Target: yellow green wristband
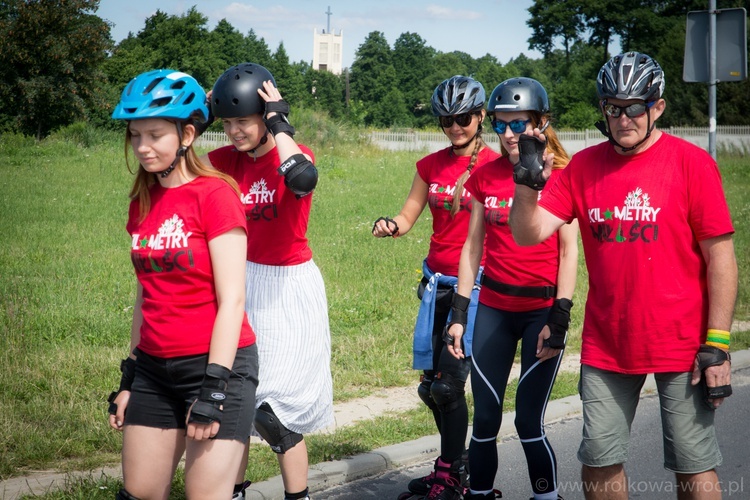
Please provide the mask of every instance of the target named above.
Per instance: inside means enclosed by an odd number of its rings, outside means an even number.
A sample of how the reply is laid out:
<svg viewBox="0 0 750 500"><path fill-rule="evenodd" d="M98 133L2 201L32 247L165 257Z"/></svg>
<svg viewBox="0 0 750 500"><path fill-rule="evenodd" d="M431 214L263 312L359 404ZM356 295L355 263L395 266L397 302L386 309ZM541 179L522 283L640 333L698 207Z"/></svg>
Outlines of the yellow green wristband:
<svg viewBox="0 0 750 500"><path fill-rule="evenodd" d="M707 332L706 344L716 347L724 349L728 349L730 344L730 332L722 330L714 329L708 329Z"/></svg>

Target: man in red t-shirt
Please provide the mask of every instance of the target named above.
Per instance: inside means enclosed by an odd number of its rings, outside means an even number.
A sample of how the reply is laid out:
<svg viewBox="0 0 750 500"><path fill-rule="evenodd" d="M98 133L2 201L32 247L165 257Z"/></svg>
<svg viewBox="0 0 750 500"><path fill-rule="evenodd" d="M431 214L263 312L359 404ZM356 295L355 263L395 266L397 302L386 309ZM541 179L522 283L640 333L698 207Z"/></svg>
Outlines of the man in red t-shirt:
<svg viewBox="0 0 750 500"><path fill-rule="evenodd" d="M596 125L610 140L579 152L540 201L536 192L549 176L552 155L528 154L516 167L516 191L509 223L517 243L530 246L546 239L564 223L578 219L589 276L589 288L582 337L581 397L583 402L584 436L578 454L587 498L627 498L627 481L623 465L627 458L629 434L645 375L654 373L660 398L664 439L664 467L676 474L680 498L721 498L716 469L722 460L715 437L714 411L730 393L729 334L737 291L737 268L732 239L733 229L716 162L702 149L655 129L655 123L665 110L663 69L646 54L629 52L614 57L601 68L596 84L604 122ZM541 146L544 136L538 131L533 131Z"/></svg>

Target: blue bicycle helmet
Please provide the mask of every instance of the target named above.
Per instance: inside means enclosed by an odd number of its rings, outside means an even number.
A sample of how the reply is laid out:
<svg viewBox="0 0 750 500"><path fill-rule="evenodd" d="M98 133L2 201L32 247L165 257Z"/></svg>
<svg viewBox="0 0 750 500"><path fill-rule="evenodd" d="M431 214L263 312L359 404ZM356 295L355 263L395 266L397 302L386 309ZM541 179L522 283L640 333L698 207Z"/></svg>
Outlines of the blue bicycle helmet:
<svg viewBox="0 0 750 500"><path fill-rule="evenodd" d="M206 121L209 115L205 92L195 79L188 74L168 69L161 69L142 73L129 82L124 89L119 102L112 115L112 119L129 120L149 118L167 118L185 120L194 117L197 112L201 115L197 117L200 121Z"/></svg>

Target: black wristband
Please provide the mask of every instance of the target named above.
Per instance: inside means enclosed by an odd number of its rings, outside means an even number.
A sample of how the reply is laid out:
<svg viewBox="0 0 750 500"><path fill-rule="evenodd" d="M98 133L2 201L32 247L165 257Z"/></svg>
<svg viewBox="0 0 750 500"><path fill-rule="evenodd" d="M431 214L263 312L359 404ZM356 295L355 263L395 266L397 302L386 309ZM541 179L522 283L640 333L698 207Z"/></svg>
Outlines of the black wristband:
<svg viewBox="0 0 750 500"><path fill-rule="evenodd" d="M543 346L555 349L563 349L566 343L568 330L570 322L570 313L574 303L570 299L562 298L554 301L549 314L547 325L550 330L550 337L543 342Z"/></svg>
<svg viewBox="0 0 750 500"><path fill-rule="evenodd" d="M229 378L231 374L231 370L221 365L214 363L210 363L207 367L199 395L192 407L188 421L203 424L209 424L215 421L221 423L222 411L221 407L226 397L226 392Z"/></svg>
<svg viewBox="0 0 750 500"><path fill-rule="evenodd" d="M547 182L543 175L544 166L543 157L547 142L543 142L532 136L524 134L519 137L518 143L519 153L519 161L514 166L513 178L515 183L525 185L535 190L541 190Z"/></svg>
<svg viewBox="0 0 750 500"><path fill-rule="evenodd" d="M277 114L272 117L265 120L265 124L274 137L280 133L285 133L291 137L294 137L295 131L294 127L289 123L285 115Z"/></svg>
<svg viewBox="0 0 750 500"><path fill-rule="evenodd" d="M135 377L136 360L129 357L122 360L120 366L121 373L122 373L119 387L118 392L125 390L130 391Z"/></svg>

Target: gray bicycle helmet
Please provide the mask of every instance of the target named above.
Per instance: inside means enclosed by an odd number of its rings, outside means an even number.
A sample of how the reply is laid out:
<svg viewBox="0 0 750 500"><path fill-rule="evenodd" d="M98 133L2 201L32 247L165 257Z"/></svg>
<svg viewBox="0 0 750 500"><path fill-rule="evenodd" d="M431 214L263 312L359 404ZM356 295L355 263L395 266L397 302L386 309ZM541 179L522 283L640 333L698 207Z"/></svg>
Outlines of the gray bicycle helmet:
<svg viewBox="0 0 750 500"><path fill-rule="evenodd" d="M434 116L452 116L471 112L480 109L484 106L486 95L484 88L481 83L472 78L459 75L456 75L441 82L435 89L431 100L432 106L432 112Z"/></svg>
<svg viewBox="0 0 750 500"><path fill-rule="evenodd" d="M500 112L527 111L534 111L544 114L548 113L550 109L548 97L547 93L543 86L535 79L524 77L516 77L504 81L497 85L493 91L488 102L487 109L489 113Z"/></svg>
<svg viewBox="0 0 750 500"><path fill-rule="evenodd" d="M244 63L228 69L221 75L213 86L211 98L211 109L214 116L218 118L233 118L258 114L265 113L265 102L258 93L258 89L263 89L263 81L272 81L275 87L275 80L269 70L262 66L254 63Z"/></svg>
<svg viewBox="0 0 750 500"><path fill-rule="evenodd" d="M662 97L664 91L665 83L663 70L655 60L646 54L635 52L628 52L612 57L601 69L597 78L597 91L599 99L612 98L626 100L639 99L648 102L655 101Z"/></svg>

